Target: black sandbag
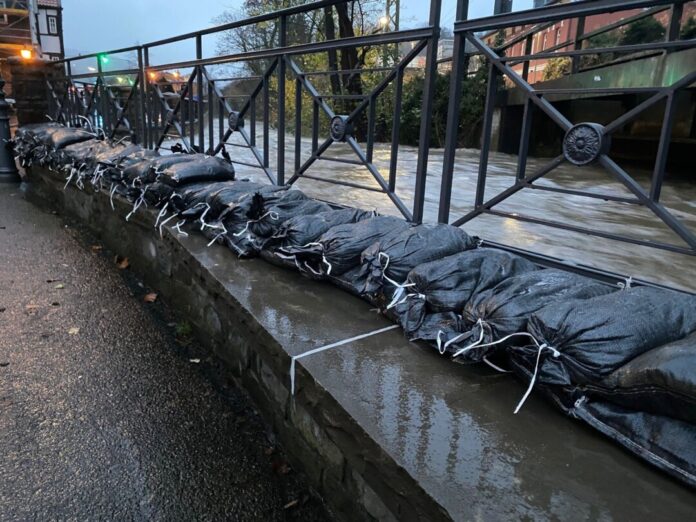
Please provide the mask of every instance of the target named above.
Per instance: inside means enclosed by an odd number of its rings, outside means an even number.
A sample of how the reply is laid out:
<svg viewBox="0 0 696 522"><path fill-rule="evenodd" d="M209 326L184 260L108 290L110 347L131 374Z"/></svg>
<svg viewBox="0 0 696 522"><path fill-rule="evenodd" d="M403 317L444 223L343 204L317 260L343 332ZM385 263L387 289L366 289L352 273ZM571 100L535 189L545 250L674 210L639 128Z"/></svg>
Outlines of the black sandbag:
<svg viewBox="0 0 696 522"><path fill-rule="evenodd" d="M650 350L634 358L598 382L587 385L582 391L593 398L602 399L628 408L671 417L696 424L696 332L684 338Z"/></svg>
<svg viewBox="0 0 696 522"><path fill-rule="evenodd" d="M329 210L312 215L301 215L287 219L265 244L265 248L300 247L316 241L322 235L335 226L354 223L374 217L376 213L357 209L348 208L337 210Z"/></svg>
<svg viewBox="0 0 696 522"><path fill-rule="evenodd" d="M575 402L569 414L584 421L631 452L691 487L696 487L696 443L696 425L666 416L632 410L606 402L592 400L584 397Z"/></svg>
<svg viewBox="0 0 696 522"><path fill-rule="evenodd" d="M411 270L420 265L477 247L477 240L471 237L459 228L443 224L429 225L420 225L404 230L399 234L375 243L362 252L361 259L362 272L361 277L362 293L375 295L382 291L385 286L390 287L390 294L398 287L402 289Z"/></svg>
<svg viewBox="0 0 696 522"><path fill-rule="evenodd" d="M69 145L85 141L94 139L95 135L93 134L78 128L56 127L48 127L46 130L36 135L46 145L53 148L55 150L59 150Z"/></svg>
<svg viewBox="0 0 696 522"><path fill-rule="evenodd" d="M170 201L171 206L186 219L196 219L206 210L206 203L210 195L227 188L233 187L239 182L233 181L213 182L215 183L203 182L193 183L174 188L175 192Z"/></svg>
<svg viewBox="0 0 696 522"><path fill-rule="evenodd" d="M284 222L296 216L300 216L313 215L331 210L331 207L326 203L311 199L298 190L292 190L283 194L274 202L271 205L265 204L265 212L258 218L249 224L249 230L258 238L266 239L275 233Z"/></svg>
<svg viewBox="0 0 696 522"><path fill-rule="evenodd" d="M535 264L520 256L496 249L486 248L479 248L469 250L418 266L409 273L407 279L407 297L397 304L394 310L400 324L407 334L427 340L434 340L439 332L425 331L418 332L427 315L445 312L454 312L461 314L465 306L474 294L483 292L495 286L507 278L539 269Z"/></svg>
<svg viewBox="0 0 696 522"><path fill-rule="evenodd" d="M341 225L334 227L320 237L315 244L287 249L288 255L295 255L300 265L317 275L323 275L340 276L349 270L356 268L360 265L360 256L365 249L377 241L387 239L398 234L412 225L400 218L385 216L379 216L356 223Z"/></svg>
<svg viewBox="0 0 696 522"><path fill-rule="evenodd" d="M470 337L463 336L461 340L449 346L448 351L458 353L460 361L479 362L485 357L495 352L505 345L483 346L488 343L497 342L510 335L526 332L528 320L536 311L569 301L579 301L618 292L616 287L571 272L554 269L545 269L513 276L501 282L493 288L475 295L465 306L463 316L469 327ZM511 338L507 344L523 344L528 339L524 335ZM460 352L463 343L467 345L464 352Z"/></svg>
<svg viewBox="0 0 696 522"><path fill-rule="evenodd" d="M154 182L156 177L152 174L153 170L153 163L162 157L147 157L130 163L124 167L118 176L125 183L130 185L138 183Z"/></svg>
<svg viewBox="0 0 696 522"><path fill-rule="evenodd" d="M526 329L539 345L546 345L552 349L543 350L538 363L538 382L551 385L574 386L599 382L627 362L652 349L681 339L696 331L696 297L678 292L649 287L637 287L589 299L560 302L545 307L532 314ZM526 368L536 368L539 348L534 344L510 350L510 356Z"/></svg>
<svg viewBox="0 0 696 522"><path fill-rule="evenodd" d="M238 205L240 198L250 196L254 194L259 194L269 201L273 198L281 197L284 192L290 187L285 186L262 184L257 183L246 180L241 180L225 186L222 190L212 191L206 196L204 201L207 205L206 219L213 221L224 218L227 214ZM251 218L246 217L245 221Z"/></svg>
<svg viewBox="0 0 696 522"><path fill-rule="evenodd" d="M104 140L99 140L93 139L66 146L62 151L62 157L64 162L77 162L79 165L90 161L94 156L108 151L112 148L110 144Z"/></svg>
<svg viewBox="0 0 696 522"><path fill-rule="evenodd" d="M194 160L187 162L179 162L164 166L163 162L156 165L157 179L164 183L175 187L190 183L206 181L214 182L219 181L234 180L235 174L234 166L221 158L202 155L190 155Z"/></svg>

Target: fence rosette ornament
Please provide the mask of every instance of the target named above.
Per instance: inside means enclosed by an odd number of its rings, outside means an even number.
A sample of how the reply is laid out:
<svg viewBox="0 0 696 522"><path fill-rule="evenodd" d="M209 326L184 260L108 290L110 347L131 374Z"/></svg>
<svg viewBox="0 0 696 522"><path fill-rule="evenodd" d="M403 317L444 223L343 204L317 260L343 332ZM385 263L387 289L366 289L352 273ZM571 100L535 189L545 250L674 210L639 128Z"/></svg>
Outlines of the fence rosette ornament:
<svg viewBox="0 0 696 522"><path fill-rule="evenodd" d="M580 166L587 165L596 161L600 155L606 153L608 149L608 141L605 136L603 126L595 123L580 123L570 128L565 135L563 142L563 153L566 160L575 165Z"/></svg>

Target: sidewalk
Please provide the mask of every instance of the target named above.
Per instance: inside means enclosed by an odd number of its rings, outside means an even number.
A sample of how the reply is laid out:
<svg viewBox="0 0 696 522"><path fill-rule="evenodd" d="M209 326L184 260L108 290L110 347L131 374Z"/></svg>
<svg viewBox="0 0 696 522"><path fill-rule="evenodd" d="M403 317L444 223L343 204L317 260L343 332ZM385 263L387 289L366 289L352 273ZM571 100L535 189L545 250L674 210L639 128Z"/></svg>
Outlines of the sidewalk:
<svg viewBox="0 0 696 522"><path fill-rule="evenodd" d="M23 200L17 186L0 186L0 507L1 520L47 519L266 520L326 520L327 514L269 441L263 425L239 390L219 387L208 378L210 362L175 343L173 329L158 319L164 312L160 303L145 304L146 289L127 285L111 259L77 240L75 232L57 217L45 213Z"/></svg>

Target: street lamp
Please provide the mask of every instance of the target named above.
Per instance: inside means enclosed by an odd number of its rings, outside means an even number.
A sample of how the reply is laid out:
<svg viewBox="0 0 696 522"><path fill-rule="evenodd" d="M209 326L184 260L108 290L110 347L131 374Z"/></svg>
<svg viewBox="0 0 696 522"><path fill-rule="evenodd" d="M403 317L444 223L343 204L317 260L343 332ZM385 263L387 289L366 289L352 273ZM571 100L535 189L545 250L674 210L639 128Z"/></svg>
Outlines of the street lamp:
<svg viewBox="0 0 696 522"><path fill-rule="evenodd" d="M4 87L5 82L0 75L0 182L20 182L21 178L16 166L12 151L9 146L9 140L11 139L9 109L10 105L5 99Z"/></svg>

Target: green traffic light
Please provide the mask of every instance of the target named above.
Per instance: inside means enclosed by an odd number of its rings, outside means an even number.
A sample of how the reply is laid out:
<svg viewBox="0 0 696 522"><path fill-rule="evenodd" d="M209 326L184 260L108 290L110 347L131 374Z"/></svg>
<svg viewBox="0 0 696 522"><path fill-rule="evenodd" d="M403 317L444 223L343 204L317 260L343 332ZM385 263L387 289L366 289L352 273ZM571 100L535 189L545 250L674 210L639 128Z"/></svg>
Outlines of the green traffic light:
<svg viewBox="0 0 696 522"><path fill-rule="evenodd" d="M109 62L109 57L106 55L100 55L100 59L103 64L108 64Z"/></svg>

